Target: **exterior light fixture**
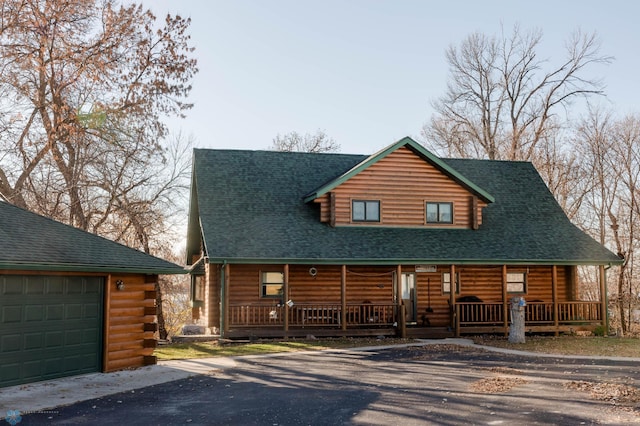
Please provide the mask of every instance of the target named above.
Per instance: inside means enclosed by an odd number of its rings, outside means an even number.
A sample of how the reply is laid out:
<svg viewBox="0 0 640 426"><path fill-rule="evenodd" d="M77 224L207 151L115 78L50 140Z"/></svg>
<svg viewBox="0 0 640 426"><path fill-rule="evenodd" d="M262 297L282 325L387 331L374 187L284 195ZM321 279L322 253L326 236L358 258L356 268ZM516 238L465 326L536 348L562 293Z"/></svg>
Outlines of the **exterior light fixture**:
<svg viewBox="0 0 640 426"><path fill-rule="evenodd" d="M121 291L124 290L125 286L124 282L121 280L117 280L116 282L116 286L117 290Z"/></svg>

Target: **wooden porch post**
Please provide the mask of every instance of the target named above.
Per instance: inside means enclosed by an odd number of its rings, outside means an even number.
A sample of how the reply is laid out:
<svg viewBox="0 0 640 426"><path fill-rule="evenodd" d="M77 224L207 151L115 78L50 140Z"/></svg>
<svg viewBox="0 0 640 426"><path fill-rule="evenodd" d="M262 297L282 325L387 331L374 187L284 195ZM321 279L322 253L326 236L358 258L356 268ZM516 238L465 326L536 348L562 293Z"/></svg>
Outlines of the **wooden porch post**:
<svg viewBox="0 0 640 426"><path fill-rule="evenodd" d="M346 298L346 265L343 264L341 268L341 327L343 331L347 329L347 314L346 309L347 311Z"/></svg>
<svg viewBox="0 0 640 426"><path fill-rule="evenodd" d="M228 335L229 327L229 298L230 276L230 264L225 263L223 269L223 283L222 288L223 292L222 297L222 336L225 337Z"/></svg>
<svg viewBox="0 0 640 426"><path fill-rule="evenodd" d="M609 328L608 317L607 300L606 277L606 271L604 265L600 265L599 268L600 299L601 307L601 316L602 324L605 329L605 333L608 333Z"/></svg>
<svg viewBox="0 0 640 426"><path fill-rule="evenodd" d="M404 310L402 307L403 303L402 296L402 266L398 263L396 271L396 292L397 310L397 314L398 328L400 332L400 337L405 339L406 335L406 323L405 319Z"/></svg>
<svg viewBox="0 0 640 426"><path fill-rule="evenodd" d="M559 323L558 298L557 285L557 266L553 264L552 269L552 290L553 312L554 318L555 336L559 336L559 329L558 331Z"/></svg>
<svg viewBox="0 0 640 426"><path fill-rule="evenodd" d="M450 267L450 297L449 301L450 309L450 313L451 329L455 331L455 336L459 338L459 322L456 317L457 311L455 304L455 295L457 288L458 284L456 278L456 267L452 264Z"/></svg>
<svg viewBox="0 0 640 426"><path fill-rule="evenodd" d="M502 290L503 312L503 318L504 336L507 337L508 335L509 323L508 319L509 307L508 293L507 282L507 265L502 265Z"/></svg>
<svg viewBox="0 0 640 426"><path fill-rule="evenodd" d="M285 337L287 337L289 329L289 304L287 303L289 300L289 264L285 264L283 270L283 289L284 301L283 299L284 305L284 327Z"/></svg>

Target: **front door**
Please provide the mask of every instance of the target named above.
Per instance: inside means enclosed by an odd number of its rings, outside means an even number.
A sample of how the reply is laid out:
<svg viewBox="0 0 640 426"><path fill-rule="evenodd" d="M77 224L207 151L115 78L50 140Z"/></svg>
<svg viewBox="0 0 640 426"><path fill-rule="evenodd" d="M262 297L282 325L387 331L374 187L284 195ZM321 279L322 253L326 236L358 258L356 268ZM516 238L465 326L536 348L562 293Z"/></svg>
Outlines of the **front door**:
<svg viewBox="0 0 640 426"><path fill-rule="evenodd" d="M415 273L401 273L401 289L402 299L405 306L406 312L406 319L405 317L407 323L416 323L417 300L416 299L416 277Z"/></svg>

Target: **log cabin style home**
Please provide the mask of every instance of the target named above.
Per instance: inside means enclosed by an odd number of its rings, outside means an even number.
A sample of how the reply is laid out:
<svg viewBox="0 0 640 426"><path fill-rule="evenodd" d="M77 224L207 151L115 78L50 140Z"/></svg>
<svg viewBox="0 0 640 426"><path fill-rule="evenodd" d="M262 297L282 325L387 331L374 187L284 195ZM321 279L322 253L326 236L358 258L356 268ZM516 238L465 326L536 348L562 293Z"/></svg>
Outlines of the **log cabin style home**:
<svg viewBox="0 0 640 426"><path fill-rule="evenodd" d="M37 381L94 372L106 372L155 364L154 349L156 345L157 326L155 285L159 274L185 274L184 268L114 242L24 210L0 200L0 388Z"/></svg>
<svg viewBox="0 0 640 426"><path fill-rule="evenodd" d="M622 260L571 223L530 162L439 158L410 138L405 138L371 156L285 152L195 149L194 154L187 245L188 263L191 269L194 319L224 337L378 335L430 337L476 333L508 333L510 299L521 296L526 302L526 332L554 332L587 331L606 324L606 270ZM580 293L578 267L595 268L599 295L593 300Z"/></svg>

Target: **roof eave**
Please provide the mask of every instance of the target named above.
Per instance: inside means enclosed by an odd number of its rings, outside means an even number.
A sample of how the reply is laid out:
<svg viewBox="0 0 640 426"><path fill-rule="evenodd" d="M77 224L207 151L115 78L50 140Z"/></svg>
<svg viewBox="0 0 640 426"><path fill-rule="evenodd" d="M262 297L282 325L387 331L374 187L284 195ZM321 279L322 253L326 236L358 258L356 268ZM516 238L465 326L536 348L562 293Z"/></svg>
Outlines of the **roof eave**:
<svg viewBox="0 0 640 426"><path fill-rule="evenodd" d="M223 258L209 257L207 263L220 264L290 264L339 265L343 264L358 265L376 265L380 266L404 264L435 265L485 265L492 266L511 265L516 266L539 265L578 266L611 266L623 264L623 260L591 260L587 259L567 260L539 259L426 259L421 259L417 258L411 259L390 258L384 259L367 259L347 258L343 259L337 258L329 259L307 258L233 258L227 257Z"/></svg>
<svg viewBox="0 0 640 426"><path fill-rule="evenodd" d="M102 265L70 264L38 263L20 262L0 262L0 270L47 272L59 272L102 273L107 274L116 273L120 273L164 275L176 275L188 273L188 270L178 267L162 267L154 268Z"/></svg>

